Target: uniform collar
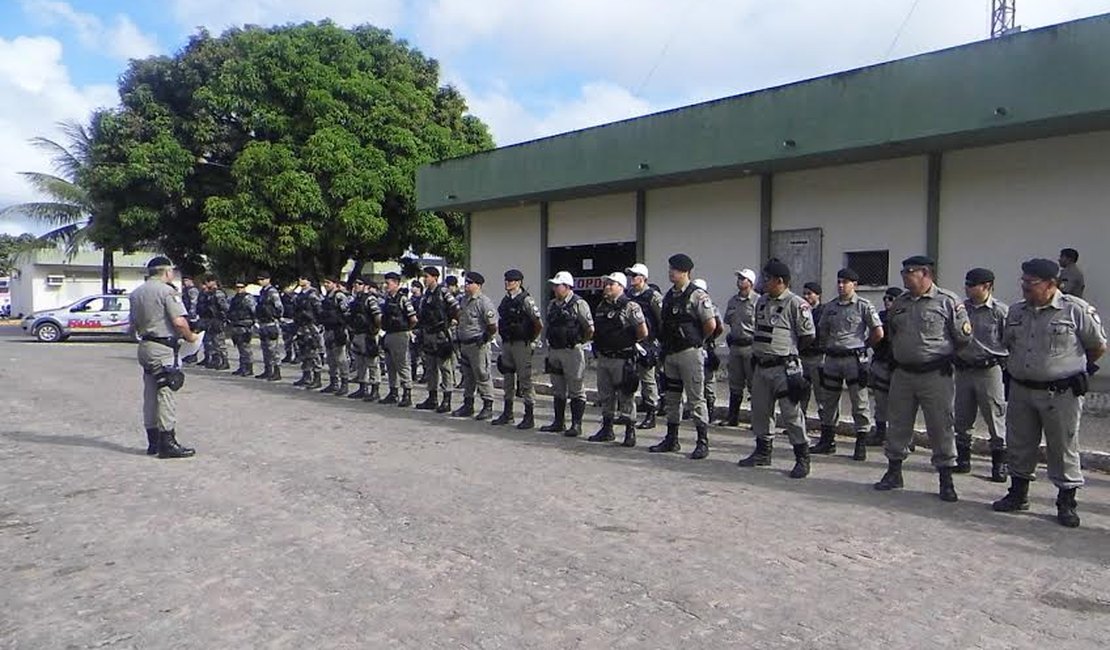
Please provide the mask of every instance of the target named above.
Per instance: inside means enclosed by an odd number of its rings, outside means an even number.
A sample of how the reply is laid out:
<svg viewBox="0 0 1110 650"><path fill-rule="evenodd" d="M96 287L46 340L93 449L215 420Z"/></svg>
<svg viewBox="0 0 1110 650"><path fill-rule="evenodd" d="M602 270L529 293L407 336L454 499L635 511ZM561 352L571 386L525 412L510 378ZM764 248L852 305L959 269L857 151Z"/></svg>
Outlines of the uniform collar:
<svg viewBox="0 0 1110 650"><path fill-rule="evenodd" d="M777 297L773 297L768 293L762 294L770 300L775 301L782 301L786 300L795 295L788 287Z"/></svg>
<svg viewBox="0 0 1110 650"><path fill-rule="evenodd" d="M738 290L735 297L741 300L752 300L758 298L758 294L754 290L750 291L746 297Z"/></svg>
<svg viewBox="0 0 1110 650"><path fill-rule="evenodd" d="M1051 307L1058 310L1062 309L1063 301L1063 293L1058 287L1054 294L1053 298L1047 306Z"/></svg>
<svg viewBox="0 0 1110 650"><path fill-rule="evenodd" d="M939 289L938 285L934 283L929 290L925 292L922 296L918 297L913 296L909 291L904 292L902 295L908 296L910 300L916 300L926 298L935 298L939 293L938 289Z"/></svg>
<svg viewBox="0 0 1110 650"><path fill-rule="evenodd" d="M571 300L575 295L573 291L570 291L565 298L556 298L556 302L563 305L569 304Z"/></svg>
<svg viewBox="0 0 1110 650"><path fill-rule="evenodd" d="M997 301L993 294L982 304L976 304L969 299L965 300L965 306L969 309L977 309L986 308L993 309L996 305Z"/></svg>
<svg viewBox="0 0 1110 650"><path fill-rule="evenodd" d="M859 299L859 293L853 293L852 297L846 301L838 295L834 302L844 305L849 305L858 303Z"/></svg>
<svg viewBox="0 0 1110 650"><path fill-rule="evenodd" d="M506 292L507 294L510 298L515 298L520 295L524 292L522 288L515 290L515 292L511 291Z"/></svg>

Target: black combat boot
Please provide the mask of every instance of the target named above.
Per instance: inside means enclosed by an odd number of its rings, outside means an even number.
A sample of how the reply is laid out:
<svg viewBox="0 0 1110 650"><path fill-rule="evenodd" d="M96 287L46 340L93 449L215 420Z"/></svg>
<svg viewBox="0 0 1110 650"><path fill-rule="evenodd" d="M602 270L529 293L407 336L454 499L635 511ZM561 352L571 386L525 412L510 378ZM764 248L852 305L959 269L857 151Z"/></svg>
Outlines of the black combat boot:
<svg viewBox="0 0 1110 650"><path fill-rule="evenodd" d="M678 440L679 424L675 424L667 423L667 431L663 439L655 445L649 447L649 452L655 453L676 452L680 451L681 447Z"/></svg>
<svg viewBox="0 0 1110 650"><path fill-rule="evenodd" d="M411 389L403 389L401 399L397 402L396 406L403 408L412 407Z"/></svg>
<svg viewBox="0 0 1110 650"><path fill-rule="evenodd" d="M773 451L773 439L765 440L757 437L755 449L749 456L738 461L738 466L745 467L770 466L772 461Z"/></svg>
<svg viewBox="0 0 1110 650"><path fill-rule="evenodd" d="M1006 449L991 449L991 455L992 465L991 482L1002 483L1006 482L1009 473L1006 458Z"/></svg>
<svg viewBox="0 0 1110 650"><path fill-rule="evenodd" d="M253 375L254 371L252 362L244 365L244 371L242 376L249 377Z"/></svg>
<svg viewBox="0 0 1110 650"><path fill-rule="evenodd" d="M852 459L855 461L865 461L867 458L867 449L866 444L867 432L857 432L856 435Z"/></svg>
<svg viewBox="0 0 1110 650"><path fill-rule="evenodd" d="M308 390L320 389L322 387L322 383L321 372L317 371L313 371L311 381L305 385L305 389Z"/></svg>
<svg viewBox="0 0 1110 650"><path fill-rule="evenodd" d="M1076 511L1077 506L1076 497L1076 488L1061 488L1058 493L1058 497L1056 501L1057 511L1057 521L1063 526L1071 528L1077 528L1080 524L1080 519Z"/></svg>
<svg viewBox="0 0 1110 650"><path fill-rule="evenodd" d="M385 405L395 405L398 401L398 393L396 388L390 388L386 396L381 399L378 403Z"/></svg>
<svg viewBox="0 0 1110 650"><path fill-rule="evenodd" d="M709 453L709 449L707 431L707 425L703 423L696 425L696 442L694 451L690 455L690 459L698 460L706 458Z"/></svg>
<svg viewBox="0 0 1110 650"><path fill-rule="evenodd" d="M235 371L231 373L234 376L245 376L245 365L239 364Z"/></svg>
<svg viewBox="0 0 1110 650"><path fill-rule="evenodd" d="M444 394L439 405L436 407L435 412L441 414L448 414L452 409L452 393L449 392Z"/></svg>
<svg viewBox="0 0 1110 650"><path fill-rule="evenodd" d="M360 382L358 385L358 389L350 393L347 397L350 399L362 399L366 397L367 393L366 384Z"/></svg>
<svg viewBox="0 0 1110 650"><path fill-rule="evenodd" d="M268 380L272 372L272 366L264 366L262 373L254 376L255 379Z"/></svg>
<svg viewBox="0 0 1110 650"><path fill-rule="evenodd" d="M338 387L337 378L333 375L329 375L329 383L325 386L318 392L328 394L335 393Z"/></svg>
<svg viewBox="0 0 1110 650"><path fill-rule="evenodd" d="M816 444L809 448L809 453L814 454L834 454L836 451L836 432L834 426L821 425L821 432L819 440Z"/></svg>
<svg viewBox="0 0 1110 650"><path fill-rule="evenodd" d="M718 423L719 426L726 426L735 427L739 425L739 413L742 401L742 393L730 393L729 403L728 407L727 416Z"/></svg>
<svg viewBox="0 0 1110 650"><path fill-rule="evenodd" d="M438 392L434 390L428 392L427 398L422 402L418 403L415 407L416 410L434 410L438 405Z"/></svg>
<svg viewBox="0 0 1110 650"><path fill-rule="evenodd" d="M554 418L552 424L543 426L540 429L541 432L548 433L562 433L565 429L565 415L567 403L565 399L560 399L556 398L553 402Z"/></svg>
<svg viewBox="0 0 1110 650"><path fill-rule="evenodd" d="M481 421L487 420L492 417L493 409L493 399L482 399L482 408L475 417L476 420Z"/></svg>
<svg viewBox="0 0 1110 650"><path fill-rule="evenodd" d="M337 397L343 397L347 395L349 391L349 384L347 379L340 379L339 385L333 394Z"/></svg>
<svg viewBox="0 0 1110 650"><path fill-rule="evenodd" d="M939 488L938 495L941 500L947 502L954 502L958 501L958 496L954 487L953 478L954 468L946 467L938 468L939 484Z"/></svg>
<svg viewBox="0 0 1110 650"><path fill-rule="evenodd" d="M372 384L370 391L364 399L364 401L369 402L377 402L380 398L380 384Z"/></svg>
<svg viewBox="0 0 1110 650"><path fill-rule="evenodd" d="M571 422L571 427L562 433L566 437L577 437L581 435L582 421L586 405L585 399L576 398L570 400Z"/></svg>
<svg viewBox="0 0 1110 650"><path fill-rule="evenodd" d="M656 424L656 409L653 407L649 407L645 410L645 414L641 421L636 426L637 429L649 430L655 428Z"/></svg>
<svg viewBox="0 0 1110 650"><path fill-rule="evenodd" d="M603 416L602 424L598 431L586 440L590 442L611 442L616 438L613 429L613 418L610 416Z"/></svg>
<svg viewBox="0 0 1110 650"><path fill-rule="evenodd" d="M311 373L307 371L302 371L302 377L298 380L294 381L292 385L298 387L302 387L306 385L311 382Z"/></svg>
<svg viewBox="0 0 1110 650"><path fill-rule="evenodd" d="M280 366L276 365L271 368L269 375L267 379L270 381L278 381L282 380L282 374L281 376Z"/></svg>
<svg viewBox="0 0 1110 650"><path fill-rule="evenodd" d="M953 469L953 473L960 474L971 473L971 449L970 444L957 444L956 450L957 454L956 465Z"/></svg>
<svg viewBox="0 0 1110 650"><path fill-rule="evenodd" d="M146 455L156 455L159 450L159 430L156 428L147 428L146 432L148 444Z"/></svg>
<svg viewBox="0 0 1110 650"><path fill-rule="evenodd" d="M866 445L870 447L881 447L885 444L887 429L887 423L884 421L876 421L873 432L868 436Z"/></svg>
<svg viewBox="0 0 1110 650"><path fill-rule="evenodd" d="M630 420L624 424L624 438L620 446L631 448L636 446L636 427Z"/></svg>
<svg viewBox="0 0 1110 650"><path fill-rule="evenodd" d="M181 446L176 440L174 431L159 431L159 440L157 456L161 459L186 458L195 455L195 450Z"/></svg>
<svg viewBox="0 0 1110 650"><path fill-rule="evenodd" d="M1005 496L992 504L993 510L997 512L1007 512L1024 511L1029 509L1028 494L1030 480L1012 475L1011 480L1011 486Z"/></svg>
<svg viewBox="0 0 1110 650"><path fill-rule="evenodd" d="M888 469L877 483L873 485L874 489L881 491L887 491L904 487L902 472L902 467L903 461L899 460L888 460Z"/></svg>
<svg viewBox="0 0 1110 650"><path fill-rule="evenodd" d="M215 369L218 370L230 370L230 364L228 358L224 355L220 354L218 364Z"/></svg>
<svg viewBox="0 0 1110 650"><path fill-rule="evenodd" d="M529 430L534 428L534 404L530 403L524 403L524 414L520 423L515 427L519 430Z"/></svg>
<svg viewBox="0 0 1110 650"><path fill-rule="evenodd" d="M793 449L795 457L795 464L788 476L793 479L799 479L804 478L810 474L810 456L811 450L808 443L793 444Z"/></svg>
<svg viewBox="0 0 1110 650"><path fill-rule="evenodd" d="M512 424L514 421L514 402L510 399L503 400L503 411L499 416L491 421L491 425L501 425Z"/></svg>
<svg viewBox="0 0 1110 650"><path fill-rule="evenodd" d="M465 396L462 405L450 413L451 417L472 417L474 414L474 396Z"/></svg>

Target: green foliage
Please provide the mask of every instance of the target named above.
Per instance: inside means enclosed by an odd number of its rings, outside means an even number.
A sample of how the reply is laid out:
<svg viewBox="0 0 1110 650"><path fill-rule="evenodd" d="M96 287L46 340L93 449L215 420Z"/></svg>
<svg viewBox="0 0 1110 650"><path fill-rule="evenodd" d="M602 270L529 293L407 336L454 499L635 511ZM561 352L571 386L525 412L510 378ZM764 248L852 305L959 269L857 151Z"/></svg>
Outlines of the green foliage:
<svg viewBox="0 0 1110 650"><path fill-rule="evenodd" d="M16 236L8 234L0 234L0 276L10 276L18 265L17 259L35 244L37 238L33 234L26 233Z"/></svg>

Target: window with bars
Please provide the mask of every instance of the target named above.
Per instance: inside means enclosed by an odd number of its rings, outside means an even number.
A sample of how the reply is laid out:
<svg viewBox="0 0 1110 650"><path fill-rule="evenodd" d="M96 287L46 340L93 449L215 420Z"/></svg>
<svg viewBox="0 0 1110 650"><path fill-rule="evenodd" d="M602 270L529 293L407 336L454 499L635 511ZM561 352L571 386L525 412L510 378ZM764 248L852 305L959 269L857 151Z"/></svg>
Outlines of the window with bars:
<svg viewBox="0 0 1110 650"><path fill-rule="evenodd" d="M889 285L889 250L874 250L872 251L858 251L845 253L846 266L856 271L860 277L859 286L870 286L885 287Z"/></svg>

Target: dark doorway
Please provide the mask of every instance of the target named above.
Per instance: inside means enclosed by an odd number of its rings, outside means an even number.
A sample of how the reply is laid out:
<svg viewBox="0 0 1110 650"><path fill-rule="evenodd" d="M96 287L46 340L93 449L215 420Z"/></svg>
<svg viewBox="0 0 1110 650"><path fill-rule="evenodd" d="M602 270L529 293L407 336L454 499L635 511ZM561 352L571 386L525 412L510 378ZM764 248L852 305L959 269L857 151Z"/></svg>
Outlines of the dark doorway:
<svg viewBox="0 0 1110 650"><path fill-rule="evenodd" d="M591 308L595 308L601 299L602 277L614 271L622 271L636 263L636 242L615 243L554 247L548 249L548 268L551 277L559 271L568 271L574 276L576 285L575 291L590 304Z"/></svg>

